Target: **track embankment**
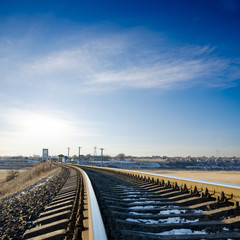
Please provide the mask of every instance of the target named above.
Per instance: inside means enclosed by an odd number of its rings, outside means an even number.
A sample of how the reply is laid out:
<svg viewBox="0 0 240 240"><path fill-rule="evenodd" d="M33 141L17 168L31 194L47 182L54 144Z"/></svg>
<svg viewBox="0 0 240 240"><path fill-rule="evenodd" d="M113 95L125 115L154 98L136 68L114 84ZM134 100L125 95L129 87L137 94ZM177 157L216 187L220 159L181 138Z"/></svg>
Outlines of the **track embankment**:
<svg viewBox="0 0 240 240"><path fill-rule="evenodd" d="M68 177L69 173L66 168L62 168L62 169L58 175L51 177L45 178L31 186L15 194L4 199L0 200L0 239L6 240L9 239L21 239L25 231L32 226L33 222L37 219L41 211L49 204L59 191L62 187Z"/></svg>

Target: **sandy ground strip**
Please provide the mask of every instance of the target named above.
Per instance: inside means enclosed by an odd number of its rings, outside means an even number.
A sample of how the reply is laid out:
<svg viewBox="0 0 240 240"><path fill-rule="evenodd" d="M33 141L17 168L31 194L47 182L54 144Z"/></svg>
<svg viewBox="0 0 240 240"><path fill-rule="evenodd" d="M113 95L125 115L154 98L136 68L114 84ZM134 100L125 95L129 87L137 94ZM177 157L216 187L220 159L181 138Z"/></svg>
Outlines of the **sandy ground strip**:
<svg viewBox="0 0 240 240"><path fill-rule="evenodd" d="M224 183L235 184L240 185L240 171L200 171L194 170L196 171L174 170L151 170L147 169L149 170L140 170L142 171L156 173L173 176L180 177L182 177L194 179L211 181Z"/></svg>

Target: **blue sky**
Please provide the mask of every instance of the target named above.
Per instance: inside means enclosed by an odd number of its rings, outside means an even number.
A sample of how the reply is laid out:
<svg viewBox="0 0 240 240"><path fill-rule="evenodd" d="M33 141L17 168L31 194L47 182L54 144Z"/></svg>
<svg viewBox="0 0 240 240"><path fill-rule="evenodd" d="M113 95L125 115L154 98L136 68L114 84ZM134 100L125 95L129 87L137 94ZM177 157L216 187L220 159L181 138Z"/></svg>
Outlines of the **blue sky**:
<svg viewBox="0 0 240 240"><path fill-rule="evenodd" d="M57 1L22 1L0 0L0 7L0 149L0 155L22 155L41 154L41 148L48 148L51 155L63 153L67 155L67 147L71 147L70 154L78 154L78 147L82 146L82 154L93 153L94 146L105 148L105 153L113 156L122 152L128 155L208 156L216 155L217 149L221 156L240 156L240 29L240 2L236 0L188 1L134 1Z"/></svg>

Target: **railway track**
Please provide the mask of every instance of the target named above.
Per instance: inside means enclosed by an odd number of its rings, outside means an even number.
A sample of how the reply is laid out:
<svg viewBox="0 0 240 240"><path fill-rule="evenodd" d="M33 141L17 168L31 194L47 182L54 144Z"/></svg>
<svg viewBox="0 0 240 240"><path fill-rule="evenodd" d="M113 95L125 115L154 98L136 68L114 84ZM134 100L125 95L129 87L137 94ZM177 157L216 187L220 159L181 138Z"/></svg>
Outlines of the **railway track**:
<svg viewBox="0 0 240 240"><path fill-rule="evenodd" d="M35 240L58 240L63 239L67 240L74 239L100 239L104 240L107 239L101 216L93 189L90 181L85 172L78 168L72 166L68 167L70 171L70 175L67 181L59 193L40 215L38 219L34 223L33 227L25 232L22 239Z"/></svg>
<svg viewBox="0 0 240 240"><path fill-rule="evenodd" d="M240 191L240 187L192 180L161 175L114 169L108 169L82 166L82 170L77 166L69 166L70 170L70 176L64 187L50 205L46 207L44 212L42 213L32 229L28 230L24 235L24 239L93 239L97 240L112 239L145 239L163 239L167 240L172 239L221 239L223 240L240 239L240 211L239 207Z"/></svg>
<svg viewBox="0 0 240 240"><path fill-rule="evenodd" d="M120 170L102 170L99 168L84 168L91 180L98 199L106 230L108 239L210 239L240 239L240 222L239 195L240 189L229 188L229 186L217 185L214 186L208 182L203 182L199 181L193 182L182 179L136 172Z"/></svg>

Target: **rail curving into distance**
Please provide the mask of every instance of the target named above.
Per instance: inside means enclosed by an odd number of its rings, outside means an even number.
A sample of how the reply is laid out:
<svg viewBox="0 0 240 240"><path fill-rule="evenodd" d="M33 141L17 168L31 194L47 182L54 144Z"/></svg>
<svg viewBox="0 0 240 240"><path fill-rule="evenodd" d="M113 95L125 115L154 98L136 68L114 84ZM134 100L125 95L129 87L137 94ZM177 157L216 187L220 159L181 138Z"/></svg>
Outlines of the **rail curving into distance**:
<svg viewBox="0 0 240 240"><path fill-rule="evenodd" d="M97 200L91 183L85 171L76 166L60 164L63 167L67 168L70 173L67 181L56 197L52 201L49 205L45 207L44 211L40 214L39 218L35 220L33 226L24 233L23 239L28 240L37 240L41 239L54 240L74 240L78 239L95 240L106 240L107 238Z"/></svg>
<svg viewBox="0 0 240 240"><path fill-rule="evenodd" d="M239 205L240 195L240 186L191 179L131 170L64 164L59 165L69 169L70 173L69 178L59 193L40 215L33 227L25 232L24 239L34 240L41 239L53 240L57 239L72 240L80 239L87 240L112 240L129 239L133 240L174 239L182 240L219 239L240 239L240 209Z"/></svg>
<svg viewBox="0 0 240 240"><path fill-rule="evenodd" d="M142 240L147 240L160 239L171 240L175 239L182 240L219 239L224 240L235 239L240 239L240 210L239 206L240 192L240 187L236 185L223 184L214 182L196 180L185 178L181 178L144 172L121 169L86 166L79 166L85 170L91 180L98 200L104 223L108 239L115 240L123 239Z"/></svg>
<svg viewBox="0 0 240 240"><path fill-rule="evenodd" d="M96 240L100 239L102 240L106 240L107 238L106 234L105 229L100 211L96 197L90 180L88 176L85 171L79 168L78 169L81 173L83 177L87 192L88 206L89 206L88 211L89 211L88 215L89 227L89 239Z"/></svg>

